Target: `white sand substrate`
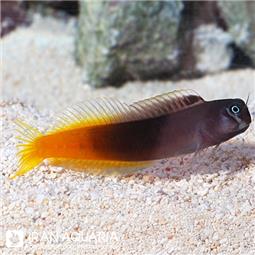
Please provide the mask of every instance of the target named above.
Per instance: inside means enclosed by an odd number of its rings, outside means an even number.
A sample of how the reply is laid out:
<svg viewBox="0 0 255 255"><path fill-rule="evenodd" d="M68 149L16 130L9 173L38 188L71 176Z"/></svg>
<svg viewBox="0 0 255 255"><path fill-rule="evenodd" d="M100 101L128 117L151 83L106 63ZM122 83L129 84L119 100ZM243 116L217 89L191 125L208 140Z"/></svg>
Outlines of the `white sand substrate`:
<svg viewBox="0 0 255 255"><path fill-rule="evenodd" d="M131 176L119 177L94 176L44 164L24 176L12 181L8 176L17 169L15 127L13 120L20 118L44 131L49 127L54 120L55 113L77 102L99 96L111 96L130 102L179 88L190 88L195 90L208 100L219 98L239 97L246 99L250 92L249 106L253 119L255 115L255 70L231 71L194 80L174 82L134 82L117 89L111 87L94 90L82 82L83 76L81 69L74 64L73 55L74 22L63 23L50 18L41 18L36 15L34 24L28 28L20 28L1 39L3 58L1 69L2 87L0 108L2 125L0 174L1 214L0 254L178 254L182 255L191 254L255 254L255 127L253 122L247 132L223 144L217 150L209 149L196 156L188 155L159 162L154 166Z"/></svg>

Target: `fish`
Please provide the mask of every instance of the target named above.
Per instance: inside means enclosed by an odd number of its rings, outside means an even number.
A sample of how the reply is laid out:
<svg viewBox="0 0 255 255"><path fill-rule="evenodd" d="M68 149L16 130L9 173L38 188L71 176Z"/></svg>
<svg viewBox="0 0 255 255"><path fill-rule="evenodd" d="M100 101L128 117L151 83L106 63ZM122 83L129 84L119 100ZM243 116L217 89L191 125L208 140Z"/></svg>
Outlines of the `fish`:
<svg viewBox="0 0 255 255"><path fill-rule="evenodd" d="M74 105L58 116L55 124L44 133L20 120L16 121L20 135L16 138L23 142L18 144L18 153L19 163L17 172L11 175L11 179L25 174L46 160L53 166L60 166L78 171L82 171L95 174L125 174L150 165L159 160L200 151L211 146L218 145L246 131L251 123L251 116L245 102L240 98L206 101L193 90L176 90L171 92L145 99L131 104L127 104L112 98L102 98L88 101Z"/></svg>

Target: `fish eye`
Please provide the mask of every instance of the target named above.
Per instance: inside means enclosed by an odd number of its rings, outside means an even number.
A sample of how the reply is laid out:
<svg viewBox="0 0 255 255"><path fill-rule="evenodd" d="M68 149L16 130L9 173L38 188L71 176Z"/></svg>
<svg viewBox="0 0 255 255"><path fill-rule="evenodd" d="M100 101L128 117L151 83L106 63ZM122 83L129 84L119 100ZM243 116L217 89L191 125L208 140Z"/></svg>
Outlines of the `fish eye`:
<svg viewBox="0 0 255 255"><path fill-rule="evenodd" d="M236 105L233 105L233 107L232 105L230 109L233 114L237 114L240 113L240 107Z"/></svg>

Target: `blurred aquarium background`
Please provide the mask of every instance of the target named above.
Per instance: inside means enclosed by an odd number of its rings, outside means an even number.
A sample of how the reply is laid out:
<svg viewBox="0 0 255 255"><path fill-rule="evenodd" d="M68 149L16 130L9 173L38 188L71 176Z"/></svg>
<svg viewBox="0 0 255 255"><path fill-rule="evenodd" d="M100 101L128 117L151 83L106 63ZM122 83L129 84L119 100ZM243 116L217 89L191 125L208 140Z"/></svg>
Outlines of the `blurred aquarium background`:
<svg viewBox="0 0 255 255"><path fill-rule="evenodd" d="M179 88L192 88L208 98L227 97L239 96L245 98L250 94L253 99L254 87L255 37L255 3L251 1L117 1L24 1L1 1L1 31L3 55L3 77L5 85L3 92L4 99L16 98L31 101L40 106L50 107L55 110L75 102L97 94L112 95L130 100L134 100Z"/></svg>
<svg viewBox="0 0 255 255"><path fill-rule="evenodd" d="M56 31L54 43L59 42L60 51L70 50L63 42L60 34L72 37L72 46L71 53L75 63L79 66L83 82L92 87L98 88L110 86L118 87L130 81L177 81L183 79L194 79L210 74L216 74L228 70L237 70L254 67L255 59L255 3L251 1L116 1L19 1L2 1L1 18L1 37L10 37L18 28L28 29L34 26L35 35L31 39L33 43L38 43L37 47L45 47L46 55L48 51L47 42L52 49L52 44L47 37L51 34L54 38L54 23ZM16 37L16 47L22 47L22 37ZM26 49L32 57L34 45L28 44Z"/></svg>

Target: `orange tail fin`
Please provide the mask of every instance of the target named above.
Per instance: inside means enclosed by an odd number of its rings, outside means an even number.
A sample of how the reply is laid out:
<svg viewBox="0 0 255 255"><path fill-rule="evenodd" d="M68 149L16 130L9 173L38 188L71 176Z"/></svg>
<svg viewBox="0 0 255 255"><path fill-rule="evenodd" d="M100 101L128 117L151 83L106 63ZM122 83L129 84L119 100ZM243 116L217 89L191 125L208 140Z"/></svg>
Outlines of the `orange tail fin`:
<svg viewBox="0 0 255 255"><path fill-rule="evenodd" d="M19 176L23 175L32 169L43 161L43 158L39 157L37 151L37 149L35 145L36 140L43 135L39 130L33 127L32 127L20 120L16 120L15 122L18 127L17 130L20 134L20 136L17 136L17 139L24 142L23 144L18 144L17 146L19 150L18 154L19 158L19 167L18 171L10 176L11 180Z"/></svg>

